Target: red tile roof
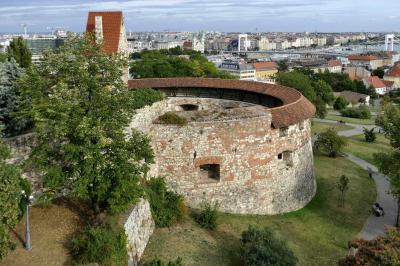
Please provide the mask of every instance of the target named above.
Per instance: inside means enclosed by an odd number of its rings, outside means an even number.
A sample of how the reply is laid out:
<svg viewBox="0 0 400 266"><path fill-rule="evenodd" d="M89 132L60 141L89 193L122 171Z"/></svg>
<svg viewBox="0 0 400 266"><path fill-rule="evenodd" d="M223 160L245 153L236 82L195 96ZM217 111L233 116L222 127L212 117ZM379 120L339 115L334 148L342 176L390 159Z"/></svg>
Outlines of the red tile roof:
<svg viewBox="0 0 400 266"><path fill-rule="evenodd" d="M328 65L333 67L336 66L342 66L342 62L339 60L329 60L327 63Z"/></svg>
<svg viewBox="0 0 400 266"><path fill-rule="evenodd" d="M105 52L109 54L113 54L118 53L120 38L121 27L123 20L123 15L121 11L108 11L104 12L89 12L87 21L86 32L90 32L95 33L95 16L102 16L103 36L103 47Z"/></svg>
<svg viewBox="0 0 400 266"><path fill-rule="evenodd" d="M364 78L363 80L364 80L371 86L375 88L382 88L386 87L385 85L379 77L375 76L371 76L371 77Z"/></svg>
<svg viewBox="0 0 400 266"><path fill-rule="evenodd" d="M400 77L400 62L396 62L394 66L385 74L385 76L396 77Z"/></svg>
<svg viewBox="0 0 400 266"><path fill-rule="evenodd" d="M287 127L305 120L311 117L315 114L315 106L299 92L296 90L285 86L263 83L247 81L203 78L152 78L150 79L141 79L129 80L128 83L129 88L135 89L146 88L206 88L215 89L219 88L255 92L261 94L269 95L282 101L283 105L280 106L267 109L272 113L272 123L275 128Z"/></svg>
<svg viewBox="0 0 400 266"><path fill-rule="evenodd" d="M261 62L253 63L253 65L254 69L259 70L271 68L276 68L277 70L278 66L275 62L270 61L272 62Z"/></svg>
<svg viewBox="0 0 400 266"><path fill-rule="evenodd" d="M349 55L348 58L349 60L356 61L367 61L378 60L378 57L374 55Z"/></svg>
<svg viewBox="0 0 400 266"><path fill-rule="evenodd" d="M381 81L385 84L386 87L392 87L394 85L394 81L384 80Z"/></svg>

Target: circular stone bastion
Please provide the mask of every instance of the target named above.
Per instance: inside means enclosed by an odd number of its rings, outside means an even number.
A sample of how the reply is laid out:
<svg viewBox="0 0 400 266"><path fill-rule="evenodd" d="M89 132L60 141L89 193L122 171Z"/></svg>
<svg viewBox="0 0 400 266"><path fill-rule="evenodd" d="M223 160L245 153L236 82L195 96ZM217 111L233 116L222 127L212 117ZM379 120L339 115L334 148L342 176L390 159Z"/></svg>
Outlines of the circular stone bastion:
<svg viewBox="0 0 400 266"><path fill-rule="evenodd" d="M316 185L313 167L312 138L310 118L315 114L315 107L299 92L291 88L271 84L245 81L198 78L130 79L130 89L152 88L161 91L166 95L165 99L136 111L126 132L133 128L142 131L149 136L155 156L155 161L147 176L161 176L165 178L168 187L181 194L189 207L200 208L204 202L217 203L220 211L239 214L273 214L289 212L302 208L312 199L316 191ZM168 124L160 122L159 117L168 112L173 113L187 121L183 124Z"/></svg>

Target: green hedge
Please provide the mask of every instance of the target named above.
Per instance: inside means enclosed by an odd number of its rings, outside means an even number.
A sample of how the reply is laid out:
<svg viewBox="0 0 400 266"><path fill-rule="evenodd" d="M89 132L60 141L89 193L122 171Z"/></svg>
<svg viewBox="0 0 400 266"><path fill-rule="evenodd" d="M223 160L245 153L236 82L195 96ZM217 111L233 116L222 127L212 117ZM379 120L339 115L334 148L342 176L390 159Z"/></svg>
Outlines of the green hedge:
<svg viewBox="0 0 400 266"><path fill-rule="evenodd" d="M127 249L127 241L124 229L120 226L112 226L108 224L100 226L89 226L83 230L80 234L72 239L70 246L70 250L73 262L77 264L98 263L101 265L113 265L118 266L127 265L128 258Z"/></svg>
<svg viewBox="0 0 400 266"><path fill-rule="evenodd" d="M363 105L356 108L347 108L341 111L342 116L347 117L361 119L370 119L371 117L371 113L368 108L368 107Z"/></svg>

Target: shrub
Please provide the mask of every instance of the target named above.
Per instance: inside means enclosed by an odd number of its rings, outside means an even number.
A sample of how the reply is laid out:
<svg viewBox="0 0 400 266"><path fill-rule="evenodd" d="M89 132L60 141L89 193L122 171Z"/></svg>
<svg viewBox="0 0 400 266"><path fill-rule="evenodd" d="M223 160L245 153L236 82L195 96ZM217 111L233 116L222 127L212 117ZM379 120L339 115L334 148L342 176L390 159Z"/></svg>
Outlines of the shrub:
<svg viewBox="0 0 400 266"><path fill-rule="evenodd" d="M347 108L341 111L342 116L347 117L362 119L370 119L371 117L371 113L366 105L362 105L357 108Z"/></svg>
<svg viewBox="0 0 400 266"><path fill-rule="evenodd" d="M241 256L245 265L248 266L271 265L270 266L278 265L276 266L287 266L296 265L297 259L284 241L276 238L274 234L270 229L266 228L262 230L256 227L250 225L247 231L242 232L241 241Z"/></svg>
<svg viewBox="0 0 400 266"><path fill-rule="evenodd" d="M339 261L338 264L340 266L373 265L399 265L400 251L400 228L394 228L392 229L386 229L386 234L383 235L369 241L361 239L354 240L349 243L349 247L358 249L354 255L349 255Z"/></svg>
<svg viewBox="0 0 400 266"><path fill-rule="evenodd" d="M183 197L175 192L167 190L165 182L163 178L160 177L156 178L151 178L148 182L146 188L147 195L149 196L151 208L152 215L154 220L157 227L168 227L174 224L183 218L186 210L184 204Z"/></svg>
<svg viewBox="0 0 400 266"><path fill-rule="evenodd" d="M316 141L315 141L314 145L317 150L320 150L324 152L330 157L336 157L337 155L343 148L346 144L346 139L338 135L336 131L332 128L330 128L325 131L317 135Z"/></svg>
<svg viewBox="0 0 400 266"><path fill-rule="evenodd" d="M165 262L158 258L155 259L147 263L143 263L145 264L142 266L183 266L182 260L179 256L177 259L173 261Z"/></svg>
<svg viewBox="0 0 400 266"><path fill-rule="evenodd" d="M216 229L217 225L218 213L217 209L219 205L215 204L213 205L207 202L205 204L204 202L202 209L198 215L195 218L198 224L203 228L207 229L212 230Z"/></svg>
<svg viewBox="0 0 400 266"><path fill-rule="evenodd" d="M333 107L336 110L342 110L346 108L349 103L346 99L342 97L337 97L335 101Z"/></svg>
<svg viewBox="0 0 400 266"><path fill-rule="evenodd" d="M363 130L366 142L370 142L369 143L375 142L376 138L376 133L374 131L375 128L373 128L369 130L366 128L363 129Z"/></svg>
<svg viewBox="0 0 400 266"><path fill-rule="evenodd" d="M168 112L164 114L160 116L159 115L158 122L159 122L163 124L171 124L183 126L187 124L187 119L183 117L182 117L177 114L173 112Z"/></svg>
<svg viewBox="0 0 400 266"><path fill-rule="evenodd" d="M71 241L70 250L73 261L78 264L94 263L98 263L101 265L126 265L128 260L126 235L124 229L120 226L112 226L108 224L100 226L90 226L88 227Z"/></svg>
<svg viewBox="0 0 400 266"><path fill-rule="evenodd" d="M151 105L155 102L160 101L164 98L164 94L162 92L152 89L135 89L137 90L132 90L128 93L130 93L132 97L130 97L131 101L130 104L132 109L138 109L143 107L147 105Z"/></svg>

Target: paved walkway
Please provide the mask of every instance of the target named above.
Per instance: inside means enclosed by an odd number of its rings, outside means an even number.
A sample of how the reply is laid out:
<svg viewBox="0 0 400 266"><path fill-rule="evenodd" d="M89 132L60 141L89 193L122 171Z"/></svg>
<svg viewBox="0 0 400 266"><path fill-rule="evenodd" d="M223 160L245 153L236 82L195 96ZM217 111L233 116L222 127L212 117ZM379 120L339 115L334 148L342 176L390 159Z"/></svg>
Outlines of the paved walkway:
<svg viewBox="0 0 400 266"><path fill-rule="evenodd" d="M341 131L338 132L338 135L342 136L349 137L357 135L363 134L363 130L364 128L371 129L377 126L373 125L365 125L349 123L345 123L344 125L347 125L353 127L353 129ZM325 119L321 119L315 118L313 120L317 122L329 123L332 124L338 125L341 124L337 121Z"/></svg>
<svg viewBox="0 0 400 266"><path fill-rule="evenodd" d="M397 208L397 200L389 193L390 189L390 183L387 177L378 171L378 169L373 165L351 154L345 153L347 159L355 163L364 169L373 171L372 177L376 185L377 193L377 197L376 202L381 205L385 213L384 217L377 217L371 213L371 214L365 223L361 231L358 235L358 237L366 240L370 240L384 233L385 226L395 226L396 222ZM371 125L364 125L349 123L345 124L354 127L351 130L339 131L337 135L348 137L363 134L364 127L370 129L377 126ZM339 123L336 121L324 119L314 119L314 121L335 124Z"/></svg>
<svg viewBox="0 0 400 266"><path fill-rule="evenodd" d="M397 209L397 203L395 198L389 193L390 187L389 181L386 176L378 172L378 169L373 165L357 157L350 154L346 154L346 158L351 161L355 163L361 167L366 170L371 169L373 173L372 176L375 182L377 191L377 197L376 201L381 205L385 213L384 217L376 217L372 212L367 220L358 236L358 237L363 239L370 240L380 235L384 234L384 230L387 225L391 226L395 226L396 221Z"/></svg>

